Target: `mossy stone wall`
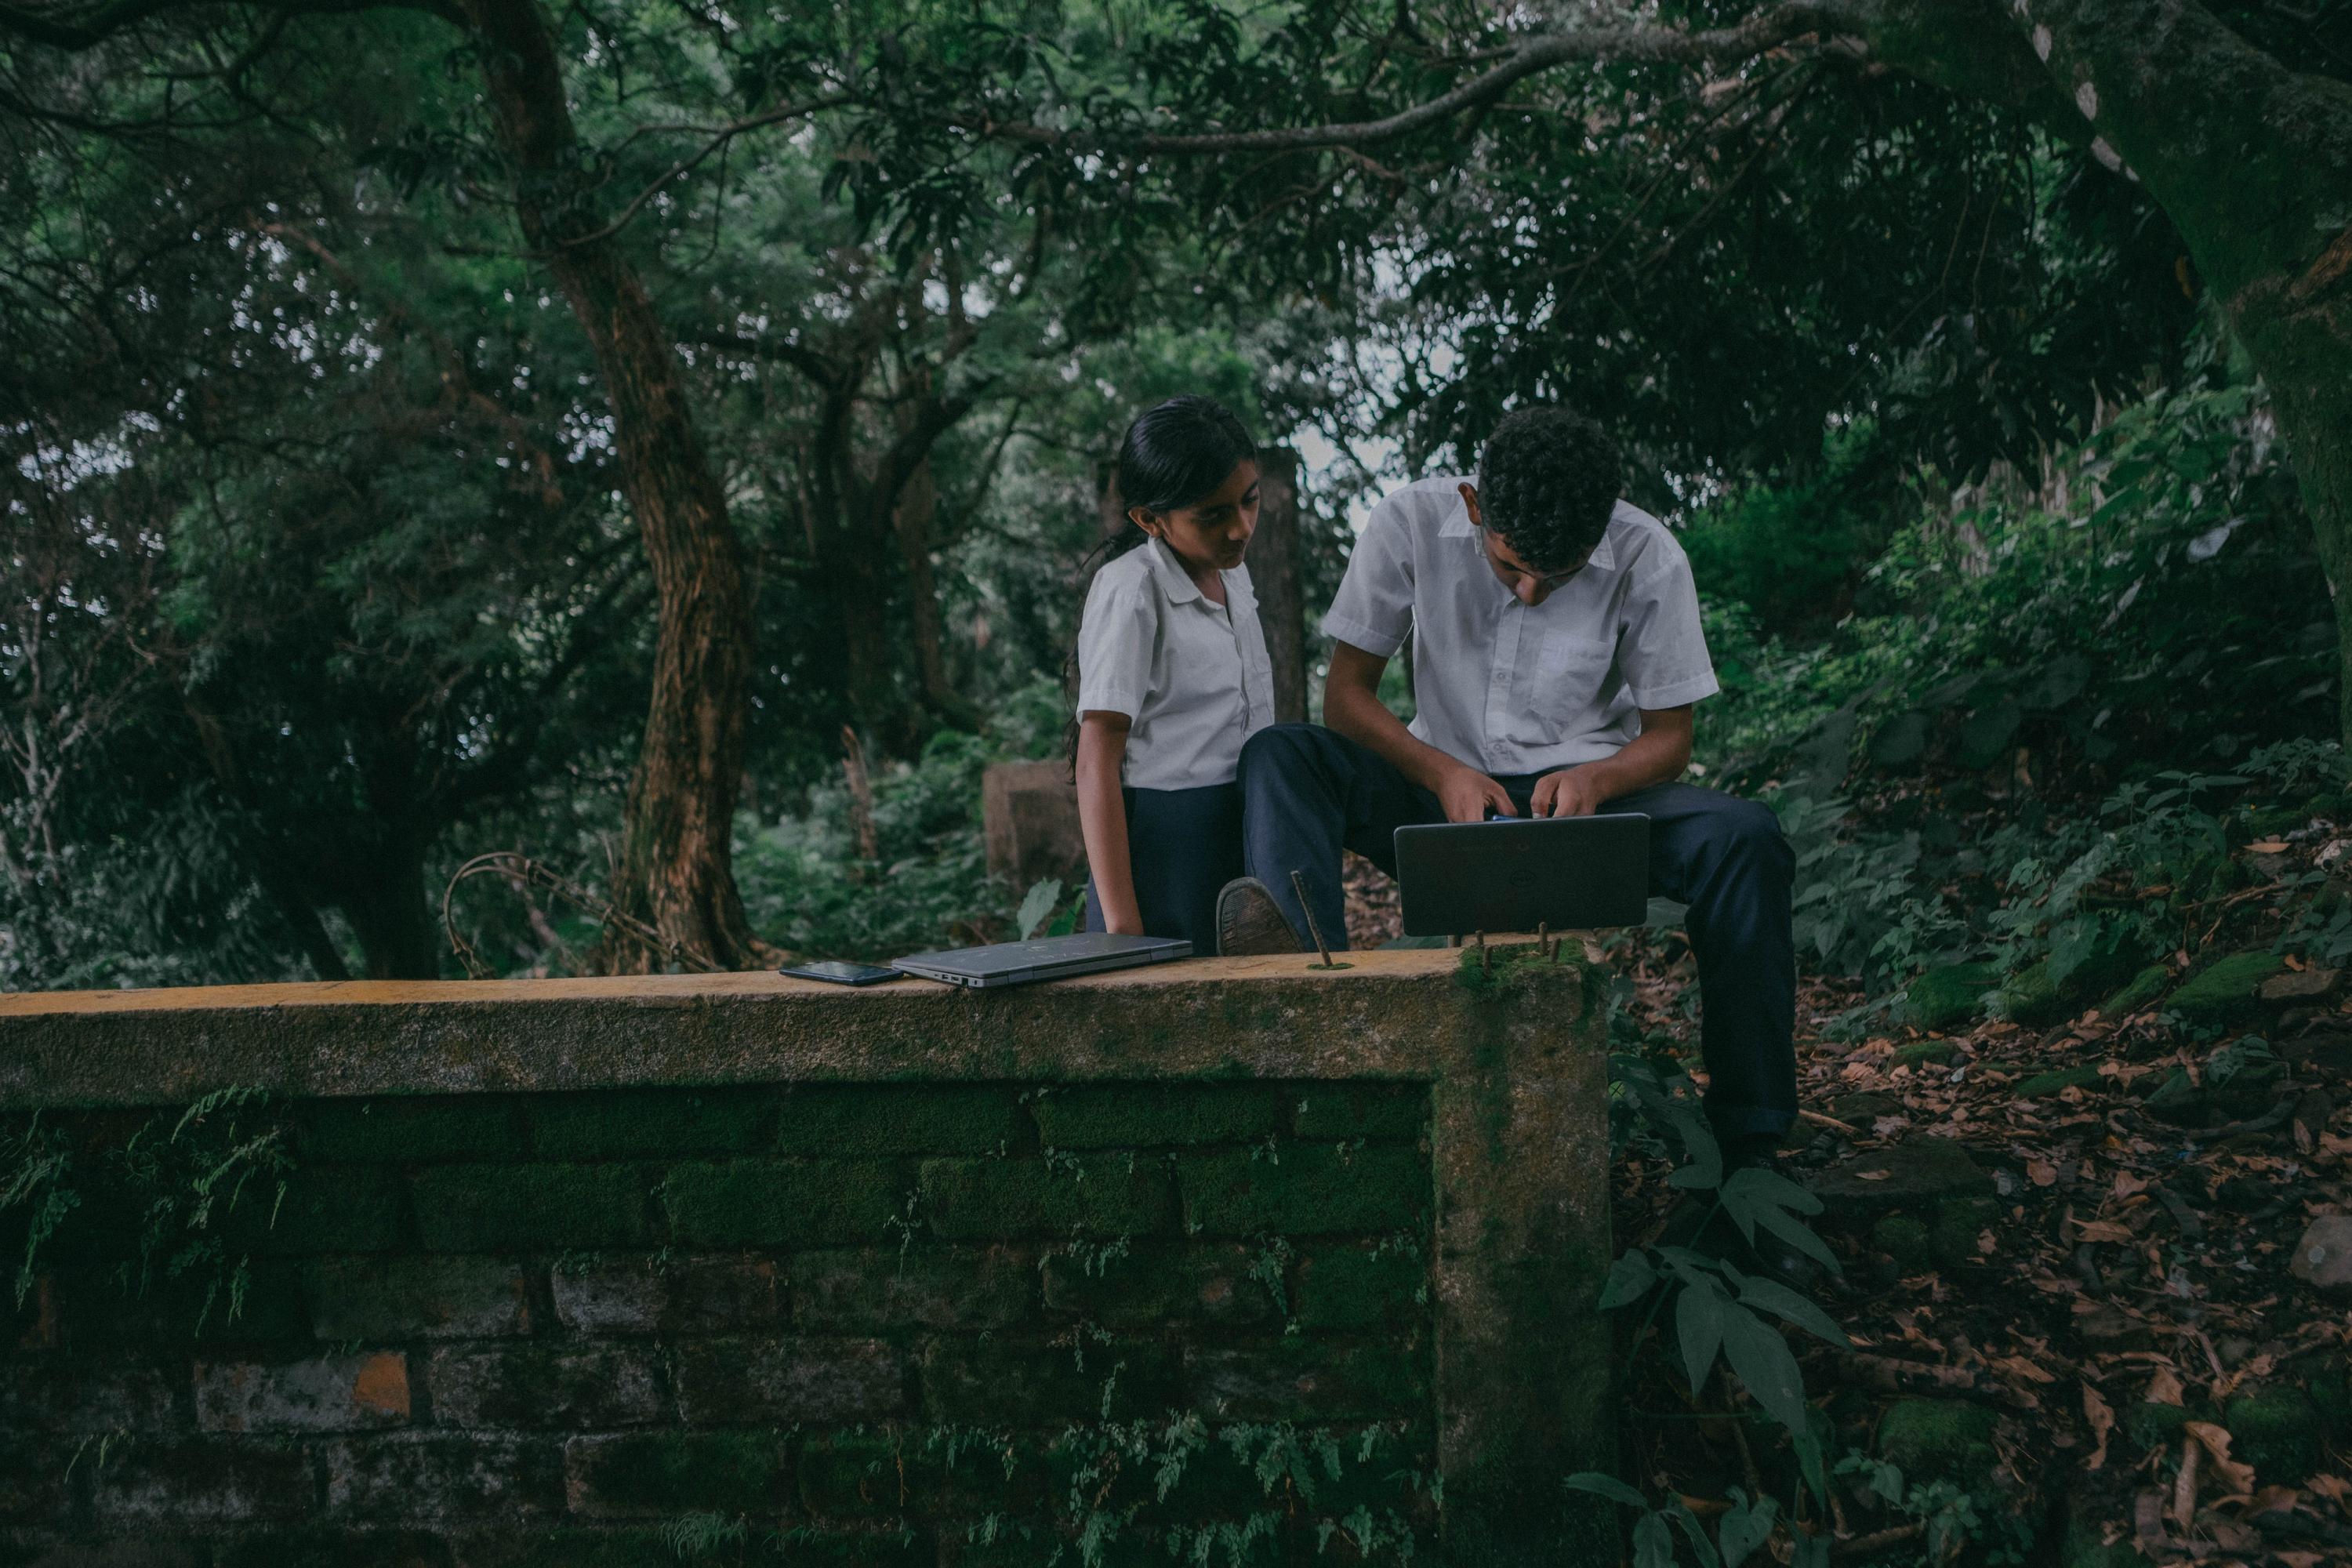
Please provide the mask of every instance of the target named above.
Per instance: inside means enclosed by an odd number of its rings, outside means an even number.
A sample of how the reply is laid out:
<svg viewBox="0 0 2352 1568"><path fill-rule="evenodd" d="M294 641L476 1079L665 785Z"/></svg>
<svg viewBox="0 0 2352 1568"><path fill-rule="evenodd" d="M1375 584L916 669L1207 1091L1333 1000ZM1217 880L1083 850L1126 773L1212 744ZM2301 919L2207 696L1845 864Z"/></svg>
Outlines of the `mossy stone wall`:
<svg viewBox="0 0 2352 1568"><path fill-rule="evenodd" d="M460 1565L680 1562L680 1542L707 1544L706 1560L972 1564L1165 1562L1206 1543L1242 1561L1550 1563L1580 1520L1557 1479L1609 1458L1607 1339L1591 1307L1607 1265L1604 1096L1594 977L1580 959L1522 951L1376 955L1349 973L1224 960L1154 976L973 999L905 987L887 1005L726 976L681 1007L675 982L495 994L446 986L196 997L192 1006L0 997L0 1130L57 1163L44 1188L72 1199L34 1246L32 1203L0 1211L0 1259L31 1258L21 1305L0 1305L0 1566L105 1562ZM614 1048L648 1042L658 1079Z"/></svg>
<svg viewBox="0 0 2352 1568"><path fill-rule="evenodd" d="M52 1111L89 1205L43 1241L0 1385L16 1561L68 1542L167 1544L221 1562L365 1562L395 1532L404 1563L501 1561L533 1543L668 1560L660 1531L691 1512L827 1542L852 1560L958 1562L987 1530L1050 1543L1105 1514L1131 1540L1276 1514L1285 1536L1367 1507L1373 1520L1428 1534L1435 1460L1428 1085L1263 1081L1242 1084L827 1085L297 1101L237 1107L239 1139L276 1134L291 1169L254 1177L219 1221L251 1270L241 1309L204 1313L205 1274L127 1289L117 1269L142 1251L135 1205L107 1205L124 1116ZM1073 1475L1126 1422L1158 1423L1192 1415L1218 1447L1154 1441L1179 1467L1166 1499L1137 1467L1077 1485ZM1311 1466L1312 1506L1238 1469L1218 1434L1265 1426L1245 1457L1279 1446L1271 1424L1290 1424L1305 1452L1337 1444L1339 1474ZM0 1240L18 1258L27 1240L21 1213Z"/></svg>

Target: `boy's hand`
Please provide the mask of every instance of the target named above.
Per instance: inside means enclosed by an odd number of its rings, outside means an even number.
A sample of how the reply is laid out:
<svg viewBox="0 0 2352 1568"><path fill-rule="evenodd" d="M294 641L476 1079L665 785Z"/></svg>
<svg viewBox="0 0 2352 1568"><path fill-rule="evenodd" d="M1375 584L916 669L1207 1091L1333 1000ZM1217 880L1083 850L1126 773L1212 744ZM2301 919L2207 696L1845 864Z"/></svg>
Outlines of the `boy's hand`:
<svg viewBox="0 0 2352 1568"><path fill-rule="evenodd" d="M1483 822L1489 806L1505 816L1517 815L1507 792L1496 780L1468 766L1456 766L1443 776L1434 790L1450 823Z"/></svg>
<svg viewBox="0 0 2352 1568"><path fill-rule="evenodd" d="M1582 766L1550 773L1538 779L1532 794L1531 816L1538 817L1592 816L1604 801L1598 781Z"/></svg>

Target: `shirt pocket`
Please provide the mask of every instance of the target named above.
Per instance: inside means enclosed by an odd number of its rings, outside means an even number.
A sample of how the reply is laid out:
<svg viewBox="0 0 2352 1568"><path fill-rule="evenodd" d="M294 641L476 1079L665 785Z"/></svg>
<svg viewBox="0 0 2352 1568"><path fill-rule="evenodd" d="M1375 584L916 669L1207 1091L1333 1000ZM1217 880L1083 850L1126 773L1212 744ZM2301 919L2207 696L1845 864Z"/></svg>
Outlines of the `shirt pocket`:
<svg viewBox="0 0 2352 1568"><path fill-rule="evenodd" d="M1559 741L1579 716L1595 711L1615 653L1615 642L1563 628L1548 631L1536 658L1527 689L1526 704L1520 721L1521 739L1545 742Z"/></svg>

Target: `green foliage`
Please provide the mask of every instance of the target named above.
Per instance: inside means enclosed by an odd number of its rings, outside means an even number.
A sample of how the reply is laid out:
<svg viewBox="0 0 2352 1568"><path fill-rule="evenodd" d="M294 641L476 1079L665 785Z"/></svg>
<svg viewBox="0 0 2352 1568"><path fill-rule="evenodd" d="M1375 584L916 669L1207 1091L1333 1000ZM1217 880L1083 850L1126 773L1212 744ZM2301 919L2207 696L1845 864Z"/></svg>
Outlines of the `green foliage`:
<svg viewBox="0 0 2352 1568"><path fill-rule="evenodd" d="M980 823L981 774L992 761L1044 755L1059 740L1060 689L1040 680L1006 703L985 737L943 730L934 734L916 762L882 768L873 781L877 858L869 862L860 855L846 784L825 784L808 790L804 810L764 826L739 826L736 870L751 924L769 939L797 952L879 961L929 948L974 942L1057 923L1072 905L1057 885L1038 884L1015 907L1015 890L989 879Z"/></svg>
<svg viewBox="0 0 2352 1568"><path fill-rule="evenodd" d="M1930 764L1979 769L2026 751L2073 755L2114 770L2205 756L2231 761L2251 747L2330 732L2335 633L2323 579L2255 388L2195 384L2123 405L2088 439L2053 454L2038 484L1999 474L1974 489L1952 491L1929 469L1914 481L1914 513L1865 573L1865 605L1818 646L1765 639L1742 613L1717 608L1707 626L1727 692L1701 727L1702 760L1712 773L1776 774L1809 747L1832 766L1813 768L1832 792L1853 763L1900 775Z"/></svg>
<svg viewBox="0 0 2352 1568"><path fill-rule="evenodd" d="M1983 955L2003 973L2034 972L2011 1005L2056 1008L2101 999L2171 943L2174 910L2228 891L2239 802L2329 800L2343 790L2347 763L2330 740L2335 632L2305 529L2283 480L2256 390L2202 384L2125 404L2084 443L2052 455L2037 485L2000 479L1946 500L1930 471L1915 485L1916 512L1866 571L1863 609L1811 647L1763 637L1745 606L1706 606L1726 694L1700 727L1702 775L1764 789L1797 852L1796 935L1810 965L1857 977L1882 998L1915 973ZM2031 801L1979 841L1964 842L1946 816L1979 792L1971 774L2012 784L2019 769L2110 782L2097 807L2060 816ZM1858 818L1856 798L1901 797L1922 769L1947 779L1938 805ZM2291 940L2352 955L2352 914L2311 912ZM2118 884L2168 893L2167 902L2116 898Z"/></svg>
<svg viewBox="0 0 2352 1568"><path fill-rule="evenodd" d="M119 1265L118 1276L131 1293L144 1295L158 1279L194 1281L202 1290L195 1326L198 1332L217 1305L230 1322L241 1316L250 1280L248 1256L230 1246L224 1233L228 1218L247 1197L273 1221L294 1163L287 1150L287 1128L273 1111L267 1089L231 1088L214 1092L187 1108L160 1140L151 1134L163 1124L161 1117L130 1140L121 1152L120 1166L131 1190L145 1198L140 1223L137 1260Z"/></svg>
<svg viewBox="0 0 2352 1568"><path fill-rule="evenodd" d="M1845 1333L1818 1305L1777 1281L1748 1276L1725 1259L1672 1245L1630 1249L1615 1259L1598 1302L1604 1311L1647 1304L1646 1317L1633 1337L1638 1350L1670 1303L1674 1322L1672 1363L1696 1403L1720 1367L1787 1436L1805 1482L1818 1500L1827 1497L1820 1439L1806 1400L1801 1370L1779 1324L1794 1326L1840 1349L1851 1346ZM1668 1183L1707 1205L1706 1222L1727 1215L1750 1243L1762 1229L1835 1272L1837 1258L1802 1217L1821 1212L1821 1202L1773 1170L1748 1166L1725 1175L1721 1152L1686 1077L1668 1080L1644 1062L1612 1056L1613 1126L1661 1151L1660 1132L1672 1132L1684 1156ZM1718 1519L1715 1542L1678 1499L1653 1510L1638 1490L1612 1478L1582 1472L1565 1483L1643 1510L1634 1524L1635 1561L1665 1568L1675 1559L1670 1524L1681 1530L1701 1565L1742 1563L1772 1533L1776 1504L1735 1494L1735 1506ZM1827 1541L1791 1531L1798 1562L1826 1558Z"/></svg>
<svg viewBox="0 0 2352 1568"><path fill-rule="evenodd" d="M1870 450L1875 428L1866 425L1833 431L1825 442L1819 475L1777 475L1693 512L1679 536L1696 578L1711 595L1745 605L1760 627L1774 635L1818 635L1827 631L1852 605L1853 584L1884 546L1895 515L1880 497L1866 495L1864 489L1885 467Z"/></svg>
<svg viewBox="0 0 2352 1568"><path fill-rule="evenodd" d="M658 1533L661 1541L679 1560L689 1561L710 1554L728 1545L741 1546L749 1538L749 1521L707 1512L689 1512L665 1523Z"/></svg>
<svg viewBox="0 0 2352 1568"><path fill-rule="evenodd" d="M21 1310L37 1279L36 1265L42 1247L53 1237L82 1197L68 1183L73 1159L61 1130L44 1126L40 1113L34 1112L21 1130L0 1139L0 1216L22 1210L25 1242L14 1281L15 1305Z"/></svg>
<svg viewBox="0 0 2352 1568"><path fill-rule="evenodd" d="M1841 1458L1832 1473L1841 1477L1853 1477L1879 1500L1924 1524L1925 1563L1951 1563L1967 1544L1979 1542L1989 1548L1984 1561L1990 1563L2015 1563L2025 1560L2023 1553L2032 1543L2031 1528L2004 1510L1979 1510L1986 1494L1952 1480L1907 1481L1900 1465L1856 1452Z"/></svg>
<svg viewBox="0 0 2352 1568"><path fill-rule="evenodd" d="M90 1216L86 1247L107 1260L126 1296L146 1297L161 1284L173 1285L195 1300L192 1331L200 1335L216 1310L232 1323L241 1316L251 1282L248 1252L230 1240L230 1221L242 1208L271 1225L293 1169L286 1126L267 1089L230 1087L205 1096L179 1113L160 1112L138 1127L121 1145L95 1153L72 1149L60 1131L34 1113L21 1129L0 1138L0 1219L22 1211L25 1239L14 1286L20 1307L35 1280L42 1248L58 1236L78 1209Z"/></svg>

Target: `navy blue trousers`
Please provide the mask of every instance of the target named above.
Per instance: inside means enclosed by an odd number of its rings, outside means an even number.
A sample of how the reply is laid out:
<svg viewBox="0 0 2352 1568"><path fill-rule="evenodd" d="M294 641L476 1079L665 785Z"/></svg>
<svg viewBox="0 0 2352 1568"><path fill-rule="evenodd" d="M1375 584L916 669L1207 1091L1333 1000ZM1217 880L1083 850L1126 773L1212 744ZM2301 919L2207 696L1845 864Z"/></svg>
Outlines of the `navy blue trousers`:
<svg viewBox="0 0 2352 1568"><path fill-rule="evenodd" d="M1216 952L1215 901L1225 882L1243 874L1243 797L1237 783L1182 790L1123 789L1132 875L1145 934L1191 940L1197 956ZM1090 872L1083 931L1105 931L1099 899Z"/></svg>
<svg viewBox="0 0 2352 1568"><path fill-rule="evenodd" d="M1784 1133L1797 1110L1792 1040L1795 982L1790 898L1795 859L1772 812L1762 805L1677 782L1644 788L1604 803L1606 810L1639 812L1651 816L1651 894L1687 904L1685 928L1696 962L1701 992L1703 1055L1709 1078L1706 1114L1719 1135L1742 1139ZM1395 828L1446 820L1435 795L1409 782L1385 759L1332 731L1311 724L1282 724L1253 735L1241 757L1244 856L1249 873L1266 885L1309 946L1290 872L1303 870L1314 915L1324 936L1336 946L1346 943L1339 852L1351 848L1393 876ZM1497 777L1521 813L1527 813L1538 773Z"/></svg>

